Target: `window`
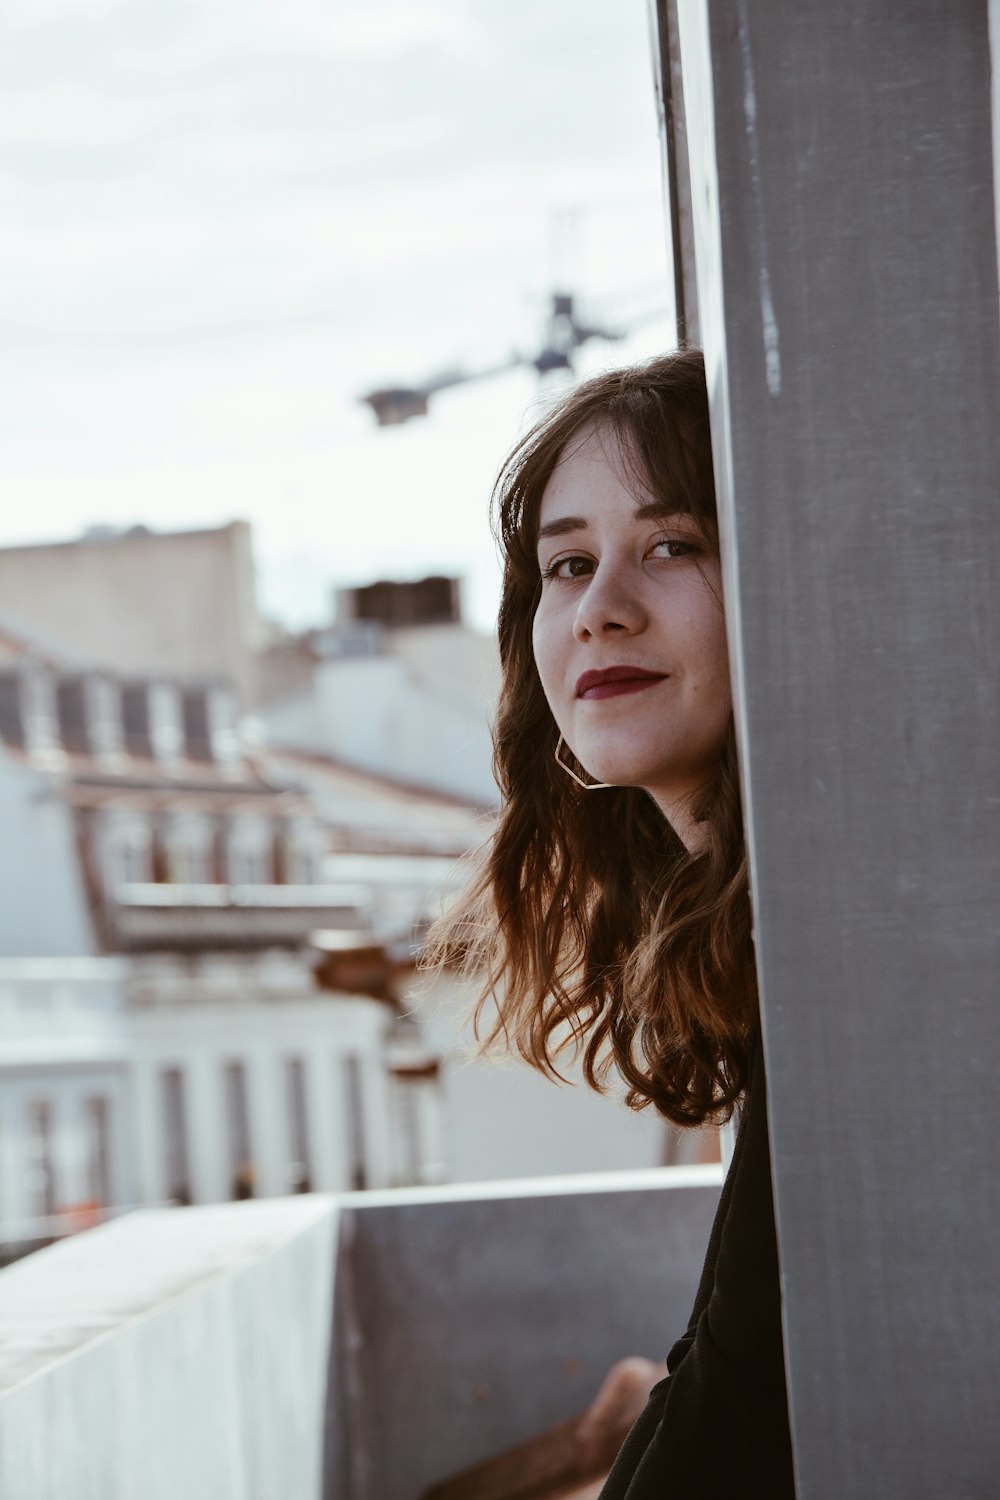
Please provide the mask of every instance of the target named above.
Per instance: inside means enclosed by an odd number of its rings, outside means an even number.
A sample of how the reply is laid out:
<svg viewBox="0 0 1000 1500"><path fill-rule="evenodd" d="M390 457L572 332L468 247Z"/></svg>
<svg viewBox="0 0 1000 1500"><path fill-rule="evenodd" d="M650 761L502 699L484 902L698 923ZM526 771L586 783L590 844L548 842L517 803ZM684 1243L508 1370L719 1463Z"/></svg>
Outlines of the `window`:
<svg viewBox="0 0 1000 1500"><path fill-rule="evenodd" d="M0 673L0 739L11 744L23 745L24 736L22 706L22 694L20 677L16 669L5 668Z"/></svg>
<svg viewBox="0 0 1000 1500"><path fill-rule="evenodd" d="M87 1196L89 1201L106 1208L111 1204L109 1112L109 1100L104 1096L94 1096L85 1100L85 1117Z"/></svg>
<svg viewBox="0 0 1000 1500"><path fill-rule="evenodd" d="M124 683L121 687L121 710L125 744L129 752L138 756L150 756L153 752L150 734L150 718L148 685L141 681Z"/></svg>
<svg viewBox="0 0 1000 1500"><path fill-rule="evenodd" d="M249 1110L246 1069L242 1062L234 1061L224 1065L225 1100L231 1171L231 1198L245 1199L254 1197L254 1171L251 1152Z"/></svg>
<svg viewBox="0 0 1000 1500"><path fill-rule="evenodd" d="M118 684L107 678L95 676L87 680L87 707L89 743L93 753L99 757L115 759L123 749L123 728L121 691Z"/></svg>
<svg viewBox="0 0 1000 1500"><path fill-rule="evenodd" d="M290 1159L289 1172L289 1189L294 1193L311 1191L310 1154L309 1150L305 1070L302 1058L293 1057L286 1060L286 1086L289 1128Z"/></svg>
<svg viewBox="0 0 1000 1500"><path fill-rule="evenodd" d="M180 1205L185 1206L192 1202L190 1183L184 1074L179 1067L165 1068L161 1075L165 1157L165 1170L167 1198Z"/></svg>
<svg viewBox="0 0 1000 1500"><path fill-rule="evenodd" d="M87 727L86 696L86 679L77 676L63 679L57 685L57 709L60 734L63 746L70 752L85 753L90 749Z"/></svg>
<svg viewBox="0 0 1000 1500"><path fill-rule="evenodd" d="M273 837L270 824L263 820L242 818L234 821L229 834L228 865L229 883L233 885L269 885L274 883L274 860Z"/></svg>
<svg viewBox="0 0 1000 1500"><path fill-rule="evenodd" d="M230 687L218 685L208 691L208 717L213 758L221 764L237 764L243 759L237 720L235 695Z"/></svg>
<svg viewBox="0 0 1000 1500"><path fill-rule="evenodd" d="M165 682L153 682L148 685L148 731L150 744L154 755L157 759L170 761L180 757L184 747L184 739L181 698L178 689L173 684Z"/></svg>
<svg viewBox="0 0 1000 1500"><path fill-rule="evenodd" d="M108 823L104 840L106 880L112 891L121 885L149 882L153 877L151 828L145 820L114 817Z"/></svg>
<svg viewBox="0 0 1000 1500"><path fill-rule="evenodd" d="M182 837L171 841L168 859L168 866L171 883L183 885L201 885L210 883L210 864L207 850L197 842Z"/></svg>
<svg viewBox="0 0 1000 1500"><path fill-rule="evenodd" d="M364 1190L367 1184L366 1149L363 1086L360 1057L352 1054L343 1057L342 1066L348 1154L349 1183L352 1190Z"/></svg>
<svg viewBox="0 0 1000 1500"><path fill-rule="evenodd" d="M26 1182L29 1216L34 1217L50 1217L56 1212L55 1174L52 1153L52 1112L49 1100L31 1100L27 1108L26 1162Z"/></svg>
<svg viewBox="0 0 1000 1500"><path fill-rule="evenodd" d="M175 884L196 885L211 884L213 875L212 825L207 819L190 816L178 816L167 825L164 838L168 881Z"/></svg>
<svg viewBox="0 0 1000 1500"><path fill-rule="evenodd" d="M58 721L63 745L69 751L114 759L120 754L123 744L123 707L120 686L111 679L94 675L76 675L61 678L57 686Z"/></svg>
<svg viewBox="0 0 1000 1500"><path fill-rule="evenodd" d="M34 667L28 667L22 675L21 696L24 747L30 753L46 754L58 749L58 721L55 683L49 675Z"/></svg>
<svg viewBox="0 0 1000 1500"><path fill-rule="evenodd" d="M311 885L317 883L319 878L318 862L314 853L311 849L298 845L290 850L287 857L288 884Z"/></svg>
<svg viewBox="0 0 1000 1500"><path fill-rule="evenodd" d="M293 822L283 829L279 839L280 861L284 881L289 884L307 885L316 883L320 877L320 853L323 846L323 836L320 829L305 822Z"/></svg>
<svg viewBox="0 0 1000 1500"><path fill-rule="evenodd" d="M193 759L213 761L223 765L237 764L243 759L237 726L235 697L230 687L219 683L189 687L183 694L183 722L188 756Z"/></svg>
<svg viewBox="0 0 1000 1500"><path fill-rule="evenodd" d="M245 841L230 845L228 861L230 885L266 885L272 883L273 873L271 867L270 850Z"/></svg>

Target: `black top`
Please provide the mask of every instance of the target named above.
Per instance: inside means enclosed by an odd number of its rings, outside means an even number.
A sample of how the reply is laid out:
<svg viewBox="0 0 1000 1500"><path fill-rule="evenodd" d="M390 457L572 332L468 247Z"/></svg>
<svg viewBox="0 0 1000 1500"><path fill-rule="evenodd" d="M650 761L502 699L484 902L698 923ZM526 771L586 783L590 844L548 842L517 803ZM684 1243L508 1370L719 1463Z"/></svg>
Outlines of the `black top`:
<svg viewBox="0 0 1000 1500"><path fill-rule="evenodd" d="M701 1280L687 1332L672 1348L667 1360L668 1376L653 1388L647 1405L630 1432L601 1493L600 1500L784 1500L794 1500L780 1313L780 1293L772 1198L763 1060L759 1034L752 1053L743 1112L733 1157L713 1225Z"/></svg>

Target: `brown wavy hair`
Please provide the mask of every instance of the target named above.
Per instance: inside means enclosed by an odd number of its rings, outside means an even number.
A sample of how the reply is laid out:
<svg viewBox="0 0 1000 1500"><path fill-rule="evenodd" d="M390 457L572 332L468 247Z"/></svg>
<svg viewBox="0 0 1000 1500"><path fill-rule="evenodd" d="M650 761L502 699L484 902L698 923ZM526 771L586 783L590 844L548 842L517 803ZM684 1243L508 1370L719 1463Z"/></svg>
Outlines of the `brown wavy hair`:
<svg viewBox="0 0 1000 1500"><path fill-rule="evenodd" d="M711 1116L727 1117L744 1087L757 1003L747 871L733 725L716 769L693 810L706 835L698 852L689 853L647 793L630 787L584 792L553 759L559 734L538 679L532 648L532 625L540 590L536 532L543 491L568 444L592 425L614 436L638 493L650 492L671 511L691 513L712 546L718 541L707 392L701 352L688 349L598 376L583 383L521 439L504 463L493 493L493 520L505 562L498 628L503 685L494 732L494 768L502 796L502 812L476 878L455 909L436 924L428 937L427 964L458 963L481 984L475 1026L485 1048L503 1039L543 1073L561 1078L555 1062L566 1048L582 1055L584 1076L602 1091L614 1066L627 1086L626 1102L635 1110L651 1105L677 1125L698 1125ZM497 1007L483 1035L484 1006Z"/></svg>

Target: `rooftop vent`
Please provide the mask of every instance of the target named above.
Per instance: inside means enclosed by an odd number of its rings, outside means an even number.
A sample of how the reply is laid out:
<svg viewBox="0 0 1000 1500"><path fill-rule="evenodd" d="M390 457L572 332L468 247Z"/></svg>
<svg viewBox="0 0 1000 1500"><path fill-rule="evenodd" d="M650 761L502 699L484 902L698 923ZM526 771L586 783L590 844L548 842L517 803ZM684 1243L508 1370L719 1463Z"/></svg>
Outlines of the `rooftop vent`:
<svg viewBox="0 0 1000 1500"><path fill-rule="evenodd" d="M441 576L432 576L412 581L379 581L368 585L338 590L336 598L337 623L372 622L391 628L458 622L461 617L460 588L458 579Z"/></svg>

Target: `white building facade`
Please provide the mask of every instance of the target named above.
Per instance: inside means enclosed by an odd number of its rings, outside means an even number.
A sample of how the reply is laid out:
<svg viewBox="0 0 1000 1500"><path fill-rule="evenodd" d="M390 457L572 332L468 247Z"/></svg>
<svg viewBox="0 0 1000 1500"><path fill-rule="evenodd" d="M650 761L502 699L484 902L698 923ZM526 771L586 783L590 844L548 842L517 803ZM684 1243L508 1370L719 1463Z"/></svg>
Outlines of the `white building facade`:
<svg viewBox="0 0 1000 1500"><path fill-rule="evenodd" d="M128 1048L124 967L119 960L104 958L4 958L0 958L0 1261L6 1247L94 1222L111 1205L133 1202L134 1162L132 1151L133 1085Z"/></svg>
<svg viewBox="0 0 1000 1500"><path fill-rule="evenodd" d="M291 692L275 692L258 707L269 746L321 754L367 772L491 809L499 797L492 773L491 723L499 689L499 662L495 638L469 629L459 618L457 582L441 578L408 583L386 583L340 592L334 625L312 633L304 647L312 660L308 673L299 672Z"/></svg>
<svg viewBox="0 0 1000 1500"><path fill-rule="evenodd" d="M245 752L225 683L120 677L67 662L10 628L0 630L0 810L4 831L0 862L0 1058L0 1241L10 1246L37 1241L118 1208L168 1201L202 1203L253 1195L390 1186L439 1178L441 1152L433 1130L422 1131L434 1160L402 1132L415 1120L414 1093L432 1106L437 1087L418 1040L399 1048L399 1014L392 993L319 989L313 932L338 933L356 947L370 944L363 888L331 881L325 864L330 834L307 793L293 782L271 780Z"/></svg>

